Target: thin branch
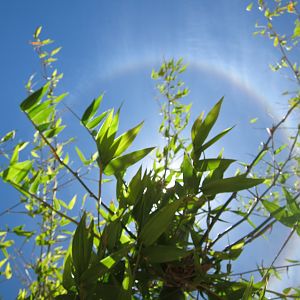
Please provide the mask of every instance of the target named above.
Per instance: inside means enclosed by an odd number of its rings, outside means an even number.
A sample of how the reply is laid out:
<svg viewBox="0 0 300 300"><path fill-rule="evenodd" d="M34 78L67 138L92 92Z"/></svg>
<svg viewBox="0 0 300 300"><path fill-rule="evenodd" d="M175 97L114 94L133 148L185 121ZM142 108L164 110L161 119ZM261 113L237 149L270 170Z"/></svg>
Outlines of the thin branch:
<svg viewBox="0 0 300 300"><path fill-rule="evenodd" d="M259 272L264 271L269 269L271 267L261 267L263 268L259 268L246 271L232 274L229 275L232 276L241 276L249 274L256 272ZM297 263L286 265L278 266L276 267L272 266L272 269L277 270L283 269L287 269L293 267L300 267L300 262L298 263Z"/></svg>
<svg viewBox="0 0 300 300"><path fill-rule="evenodd" d="M293 228L285 241L281 247L273 260L271 264L264 275L262 280L266 279L266 278L274 264L279 257L282 252L292 237L296 230L298 225L298 224L299 223L295 224Z"/></svg>
<svg viewBox="0 0 300 300"><path fill-rule="evenodd" d="M267 150L269 143L273 140L273 136L276 131L280 126L280 125L284 123L288 117L293 111L297 106L299 101L292 106L291 106L283 118L276 125L272 127L270 136L269 137L265 143L263 148L261 149L248 167L244 175L247 176L255 165L255 164L257 160L264 151ZM233 193L224 204L217 214L216 215L212 220L211 225L206 231L203 236L201 240L201 244L204 240L205 241L213 227L227 207L236 196L236 193ZM242 223L247 220L247 217L245 217L239 221L237 225L233 227L229 230L226 233ZM214 241L211 245L212 245L220 238L225 234L221 233L220 237L217 237L217 240ZM296 143L296 138L291 148L293 149L295 147ZM299 134L299 130L298 128L297 137ZM278 174L277 178L278 178L280 174ZM252 210L256 207L254 205L254 207ZM289 154L289 158L290 160L290 156Z"/></svg>
<svg viewBox="0 0 300 300"><path fill-rule="evenodd" d="M68 164L63 161L57 153L56 150L44 135L37 127L33 121L30 118L27 113L25 113L27 117L37 132L38 132L42 139L48 146L52 152L52 153L57 161L70 172L90 195L90 197L94 198L98 204L98 198L85 183L81 178L78 173L73 170ZM131 238L136 239L136 237L121 221L121 225L125 231L129 234ZM114 213L105 203L101 202L101 205L112 215L114 215Z"/></svg>

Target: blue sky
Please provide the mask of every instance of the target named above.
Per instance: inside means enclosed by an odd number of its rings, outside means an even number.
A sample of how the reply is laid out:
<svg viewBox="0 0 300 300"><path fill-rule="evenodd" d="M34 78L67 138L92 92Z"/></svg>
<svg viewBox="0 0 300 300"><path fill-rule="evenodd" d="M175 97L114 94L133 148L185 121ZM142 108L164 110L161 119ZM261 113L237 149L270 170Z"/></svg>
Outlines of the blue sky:
<svg viewBox="0 0 300 300"><path fill-rule="evenodd" d="M54 38L57 46L63 46L56 67L65 74L58 90L70 92L65 102L80 115L93 98L104 92L106 93L103 108L117 107L124 101L121 117L121 131L130 128L141 120L145 120L145 126L135 145L139 147L162 143L156 132L159 124L158 108L154 99L157 94L150 76L152 68L158 67L164 58L177 58L182 57L189 66L183 77L192 91L186 101L193 102L192 119L203 110L207 111L216 101L224 95L225 99L223 110L215 132L235 124L236 128L217 149L225 146L225 155L246 161L250 160L261 142L266 136L264 128L274 123L287 106L281 92L291 87L291 83L269 70L268 64L276 61L278 54L270 42L262 38L252 36L255 22L262 18L256 8L250 13L245 10L247 2L235 0L202 1L196 0L162 0L144 1L132 0L98 1L94 0L84 1L60 1L13 0L0 2L1 69L0 80L1 93L0 128L1 136L11 129L17 129L19 138L30 139L33 130L17 107L26 94L24 86L30 74L39 73L39 63L29 43L36 26L43 25L42 37ZM1 195L0 210L16 202L16 194L6 185L1 184ZM85 144L84 133L70 114L65 114L65 121L69 126L70 133L76 134L79 142ZM0 294L5 295L4 299L12 299L16 291L5 291L6 284L1 283ZM258 123L250 125L249 120L258 116ZM15 287L18 283L14 282L7 285ZM7 222L10 218L5 218L0 222Z"/></svg>

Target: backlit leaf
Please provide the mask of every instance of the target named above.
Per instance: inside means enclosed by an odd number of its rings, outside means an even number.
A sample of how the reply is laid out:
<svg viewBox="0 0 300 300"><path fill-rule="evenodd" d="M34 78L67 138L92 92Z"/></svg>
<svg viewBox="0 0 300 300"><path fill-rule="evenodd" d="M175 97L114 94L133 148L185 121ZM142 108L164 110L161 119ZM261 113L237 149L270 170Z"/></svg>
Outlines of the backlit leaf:
<svg viewBox="0 0 300 300"><path fill-rule="evenodd" d="M49 82L39 89L30 95L22 102L20 106L23 111L25 111L31 108L35 105L39 103L48 90L50 83L51 82Z"/></svg>
<svg viewBox="0 0 300 300"><path fill-rule="evenodd" d="M197 119L192 129L192 139L194 147L194 152L197 153L200 151L201 147L206 139L208 135L216 121L218 117L222 103L223 99L223 97L222 97L207 115L205 119L202 122Z"/></svg>
<svg viewBox="0 0 300 300"><path fill-rule="evenodd" d="M179 208L182 204L182 200L180 199L173 202L169 203L151 215L150 216L146 224L142 227L141 232L139 237L142 243L147 247L154 243L168 227L174 217L175 213Z"/></svg>
<svg viewBox="0 0 300 300"><path fill-rule="evenodd" d="M253 6L253 5L252 1L246 8L247 11L251 11Z"/></svg>
<svg viewBox="0 0 300 300"><path fill-rule="evenodd" d="M122 154L132 143L141 129L143 125L144 122L141 122L140 124L124 133L117 138L114 142L113 146L112 147L116 146L117 148L114 154L115 158L116 157Z"/></svg>
<svg viewBox="0 0 300 300"><path fill-rule="evenodd" d="M81 122L85 125L96 113L103 99L103 94L97 98L92 101L92 102L85 111L81 119Z"/></svg>
<svg viewBox="0 0 300 300"><path fill-rule="evenodd" d="M104 258L99 262L95 262L90 268L85 271L81 277L82 282L83 281L92 281L98 278L99 278L112 269L122 258L126 256L133 246L133 244L128 244L124 246L124 247L108 256Z"/></svg>
<svg viewBox="0 0 300 300"><path fill-rule="evenodd" d="M259 179L247 178L242 175L237 176L223 179L219 179L211 181L204 183L201 189L204 194L210 195L214 195L219 193L236 192L246 189L248 189L258 185L264 182L264 179Z"/></svg>
<svg viewBox="0 0 300 300"><path fill-rule="evenodd" d="M14 130L9 132L5 135L5 136L0 139L0 144L5 142L9 140L14 138L15 136L15 132Z"/></svg>
<svg viewBox="0 0 300 300"><path fill-rule="evenodd" d="M86 127L91 130L92 129L99 125L99 124L106 116L108 112L109 111L106 111L102 113L98 116L86 123Z"/></svg>
<svg viewBox="0 0 300 300"><path fill-rule="evenodd" d="M107 166L105 167L104 172L107 175L112 175L121 172L125 171L126 169L137 162L143 158L148 154L155 148L153 147L149 147L151 148L147 148L135 151L120 157L111 160Z"/></svg>
<svg viewBox="0 0 300 300"><path fill-rule="evenodd" d="M6 278L7 279L11 279L12 275L12 270L9 262L7 262L5 269L4 274Z"/></svg>
<svg viewBox="0 0 300 300"><path fill-rule="evenodd" d="M215 143L225 135L235 127L233 126L231 127L226 129L219 134L217 135L206 143L201 147L200 147L199 151L202 152L208 148Z"/></svg>

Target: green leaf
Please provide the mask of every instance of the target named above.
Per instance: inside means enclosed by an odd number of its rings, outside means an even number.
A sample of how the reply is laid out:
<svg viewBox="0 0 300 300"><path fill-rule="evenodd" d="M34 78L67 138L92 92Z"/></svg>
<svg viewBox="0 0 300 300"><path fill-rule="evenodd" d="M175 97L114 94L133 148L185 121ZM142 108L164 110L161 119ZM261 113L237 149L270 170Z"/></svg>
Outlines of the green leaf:
<svg viewBox="0 0 300 300"><path fill-rule="evenodd" d="M4 273L4 277L5 276L7 280L11 279L12 275L12 270L9 262L7 262Z"/></svg>
<svg viewBox="0 0 300 300"><path fill-rule="evenodd" d="M151 246L143 249L142 254L145 259L148 263L161 263L173 261L177 261L184 257L185 257L191 253L191 252L184 249L179 248L175 246L159 245L154 245L156 246Z"/></svg>
<svg viewBox="0 0 300 300"><path fill-rule="evenodd" d="M23 150L29 143L27 142L22 142L20 143L15 147L12 155L10 161L10 165L12 165L18 162L19 158L19 152Z"/></svg>
<svg viewBox="0 0 300 300"><path fill-rule="evenodd" d="M300 36L300 22L297 18L295 21L295 26L292 38L294 39L295 38Z"/></svg>
<svg viewBox="0 0 300 300"><path fill-rule="evenodd" d="M4 259L0 261L0 269L1 269L3 265L7 262L8 258L4 258Z"/></svg>
<svg viewBox="0 0 300 300"><path fill-rule="evenodd" d="M102 125L98 131L97 136L96 134L96 139L99 144L98 147L98 149L101 144L103 139L103 138L105 135L108 136L108 131L112 121L114 112L114 109L110 109L112 110L107 111L107 116L105 120Z"/></svg>
<svg viewBox="0 0 300 300"><path fill-rule="evenodd" d="M71 256L70 254L66 254L66 256L64 264L63 278L62 283L63 287L67 290L70 290L75 284L74 279L72 276L72 261Z"/></svg>
<svg viewBox="0 0 300 300"><path fill-rule="evenodd" d="M39 125L50 121L51 116L53 115L55 111L55 107L53 106L51 106L42 110L32 117L28 114L31 119L34 123L34 124Z"/></svg>
<svg viewBox="0 0 300 300"><path fill-rule="evenodd" d="M263 150L257 158L256 158L252 164L253 164L253 166L257 165L268 152L268 150L264 150L264 152Z"/></svg>
<svg viewBox="0 0 300 300"><path fill-rule="evenodd" d="M8 132L7 134L0 139L0 144L5 142L9 140L14 138L15 136L15 130Z"/></svg>
<svg viewBox="0 0 300 300"><path fill-rule="evenodd" d="M38 39L39 36L41 32L42 28L42 26L38 26L40 27L37 27L34 33L34 38L37 39Z"/></svg>
<svg viewBox="0 0 300 300"><path fill-rule="evenodd" d="M118 219L108 223L103 232L103 238L107 247L108 250L110 251L114 250L115 246L117 242L120 238L122 231L122 229L120 221Z"/></svg>
<svg viewBox="0 0 300 300"><path fill-rule="evenodd" d="M91 120L87 123L86 122L86 127L90 130L94 128L107 116L108 112L109 111L106 111L102 113L98 116Z"/></svg>
<svg viewBox="0 0 300 300"><path fill-rule="evenodd" d="M198 117L193 124L191 131L191 137L193 142L196 139L197 133L198 128L201 126L203 120L204 114L204 112L202 112Z"/></svg>
<svg viewBox="0 0 300 300"><path fill-rule="evenodd" d="M222 103L223 99L223 96L211 110L208 114L206 118L202 121L202 116L199 117L194 124L192 130L192 140L194 148L194 152L199 154L199 152L210 131L215 123L218 117Z"/></svg>
<svg viewBox="0 0 300 300"><path fill-rule="evenodd" d="M117 112L113 118L109 127L108 128L108 137L113 136L113 138L114 138L118 129L119 123L119 118L121 106L117 111Z"/></svg>
<svg viewBox="0 0 300 300"><path fill-rule="evenodd" d="M287 144L284 144L282 145L277 149L274 151L274 155L277 155L278 154L288 146Z"/></svg>
<svg viewBox="0 0 300 300"><path fill-rule="evenodd" d="M128 205L132 205L136 204L140 197L141 197L144 190L144 180L142 180L142 167L140 167L137 172L131 180L128 186L127 195L125 198L126 204Z"/></svg>
<svg viewBox="0 0 300 300"><path fill-rule="evenodd" d="M53 200L53 206L56 211L60 211L61 207L61 200L60 200L55 197Z"/></svg>
<svg viewBox="0 0 300 300"><path fill-rule="evenodd" d="M288 227L292 227L297 223L299 222L300 216L300 210L294 211L295 212L289 211L283 207L281 207L274 203L266 200L262 200L262 203L266 209L270 214L272 216L277 220L284 225Z"/></svg>
<svg viewBox="0 0 300 300"><path fill-rule="evenodd" d="M244 242L241 242L237 244L232 246L229 250L225 252L225 251L220 252L218 251L212 252L213 257L223 260L235 260L239 257L243 250L244 244Z"/></svg>
<svg viewBox="0 0 300 300"><path fill-rule="evenodd" d="M116 150L114 154L114 157L116 157L122 154L132 143L141 129L143 125L144 122L141 122L140 124L124 133L117 138L114 142L112 148L116 147Z"/></svg>
<svg viewBox="0 0 300 300"><path fill-rule="evenodd" d="M85 125L96 113L103 99L103 94L97 98L92 101L92 102L85 111L81 119L81 122Z"/></svg>
<svg viewBox="0 0 300 300"><path fill-rule="evenodd" d="M41 182L41 177L42 171L38 171L30 181L31 181L31 184L29 190L30 193L35 194L38 190L39 185L43 182Z"/></svg>
<svg viewBox="0 0 300 300"><path fill-rule="evenodd" d="M250 281L251 282L249 282L245 291L243 295L242 300L250 300L254 299L252 297L253 283L254 279L252 275Z"/></svg>
<svg viewBox="0 0 300 300"><path fill-rule="evenodd" d="M252 1L246 8L247 11L251 11L253 6L253 5Z"/></svg>
<svg viewBox="0 0 300 300"><path fill-rule="evenodd" d="M200 172L212 171L220 167L223 169L227 169L231 163L235 162L235 160L229 159L218 158L214 159L206 159L195 161L194 162L196 169Z"/></svg>
<svg viewBox="0 0 300 300"><path fill-rule="evenodd" d="M133 277L130 265L130 264L127 259L125 263L125 270L123 279L122 284L122 288L118 296L118 300L130 300L132 299L131 294L133 293L131 293L133 282Z"/></svg>
<svg viewBox="0 0 300 300"><path fill-rule="evenodd" d="M24 111L26 111L34 106L39 103L48 90L50 83L51 82L49 82L26 98L20 105L20 108Z"/></svg>
<svg viewBox="0 0 300 300"><path fill-rule="evenodd" d="M104 169L104 173L107 175L113 175L118 173L123 172L129 167L137 162L143 158L151 152L154 148L155 147L149 147L151 148L147 148L132 152L123 156L112 159Z"/></svg>
<svg viewBox="0 0 300 300"><path fill-rule="evenodd" d="M298 213L300 212L299 205L296 200L297 199L293 197L285 187L281 188L283 189L284 195L286 199L287 205L287 207L292 214L294 213Z"/></svg>
<svg viewBox="0 0 300 300"><path fill-rule="evenodd" d="M201 188L202 192L207 195L214 195L219 193L236 192L246 189L248 189L258 185L264 182L264 179L259 179L247 178L243 176L245 175L240 175L238 176L222 179L213 180L203 184Z"/></svg>
<svg viewBox="0 0 300 300"><path fill-rule="evenodd" d="M63 125L61 126L59 126L52 129L46 130L44 133L44 135L46 138L50 138L55 137L67 126Z"/></svg>
<svg viewBox="0 0 300 300"><path fill-rule="evenodd" d="M13 232L19 236L23 236L29 238L34 235L35 232L33 231L27 231L23 230L24 226L25 225L20 225L15 227L12 229L12 233Z"/></svg>
<svg viewBox="0 0 300 300"><path fill-rule="evenodd" d="M267 200L263 200L261 201L265 208L274 218L279 219L280 219L280 217L284 215L284 207L281 207L274 203Z"/></svg>
<svg viewBox="0 0 300 300"><path fill-rule="evenodd" d="M72 210L75 204L77 199L77 195L74 195L74 196L70 201L68 205L68 209L71 210Z"/></svg>
<svg viewBox="0 0 300 300"><path fill-rule="evenodd" d="M174 217L175 213L179 208L182 204L182 198L173 202L169 203L152 214L150 216L147 222L141 229L139 238L142 243L147 247L151 245L160 237L162 233L164 233L170 224Z"/></svg>
<svg viewBox="0 0 300 300"><path fill-rule="evenodd" d="M50 56L53 56L57 54L62 48L63 47L58 47L54 49L53 49L50 54Z"/></svg>
<svg viewBox="0 0 300 300"><path fill-rule="evenodd" d="M208 148L215 143L225 135L235 127L233 126L231 127L226 129L219 134L217 135L206 143L201 147L200 146L199 152L203 152L204 151Z"/></svg>
<svg viewBox="0 0 300 300"><path fill-rule="evenodd" d="M103 276L103 275L111 270L120 260L126 256L133 246L133 244L128 244L119 250L104 258L99 262L96 262L89 267L91 268L88 269L82 274L81 279L84 283L84 281L88 281L92 282Z"/></svg>
<svg viewBox="0 0 300 300"><path fill-rule="evenodd" d="M31 169L32 167L33 162L31 161L24 161L22 162L14 163L14 164L10 166L3 172L2 176L5 181L12 182L16 184L19 184L27 175Z"/></svg>
<svg viewBox="0 0 300 300"><path fill-rule="evenodd" d="M91 256L92 249L93 245L93 220L91 223L89 228L86 228L86 213L84 213L76 230L73 238L72 247L72 253L73 263L76 271L79 277L88 268Z"/></svg>
<svg viewBox="0 0 300 300"><path fill-rule="evenodd" d="M3 242L1 240L0 243L0 248L3 252L3 249L10 247L14 244L14 241L12 240L7 240Z"/></svg>
<svg viewBox="0 0 300 300"><path fill-rule="evenodd" d="M81 161L84 165L88 165L88 161L85 157L83 153L81 151L76 145L75 147L75 151L76 149L77 154Z"/></svg>
<svg viewBox="0 0 300 300"><path fill-rule="evenodd" d="M181 170L183 177L184 186L186 189L188 194L189 193L197 193L199 186L200 179L198 179L195 171L190 160L190 159L186 153L184 155L183 161L181 165Z"/></svg>

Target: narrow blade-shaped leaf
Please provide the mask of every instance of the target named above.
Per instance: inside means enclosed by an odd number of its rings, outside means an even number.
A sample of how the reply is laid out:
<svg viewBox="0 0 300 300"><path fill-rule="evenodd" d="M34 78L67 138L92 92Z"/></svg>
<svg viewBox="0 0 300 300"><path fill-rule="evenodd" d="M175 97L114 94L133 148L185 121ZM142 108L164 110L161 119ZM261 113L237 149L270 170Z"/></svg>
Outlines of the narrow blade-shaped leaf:
<svg viewBox="0 0 300 300"><path fill-rule="evenodd" d="M20 108L24 111L26 111L31 108L35 105L39 103L48 90L50 83L48 83L30 95L20 104Z"/></svg>
<svg viewBox="0 0 300 300"><path fill-rule="evenodd" d="M209 181L203 185L201 189L204 194L209 195L214 195L219 193L236 192L246 189L248 189L258 185L264 182L264 179L259 179L247 178L242 175L238 175L240 176L231 177L223 179L219 179L211 181Z"/></svg>
<svg viewBox="0 0 300 300"><path fill-rule="evenodd" d="M74 278L73 280L72 273L72 260L70 254L69 255L68 254L64 263L64 268L62 284L64 288L68 290L72 288L71 287L75 285Z"/></svg>
<svg viewBox="0 0 300 300"><path fill-rule="evenodd" d="M231 127L226 129L214 137L206 143L201 147L200 146L199 152L202 152L208 148L215 143L225 135L235 127L233 126Z"/></svg>
<svg viewBox="0 0 300 300"><path fill-rule="evenodd" d="M291 213L300 213L299 205L296 200L284 186L282 189L287 203L287 207Z"/></svg>
<svg viewBox="0 0 300 300"><path fill-rule="evenodd" d="M193 140L194 150L196 152L198 152L201 147L206 139L209 133L216 121L218 117L222 103L223 99L223 96L211 110L203 121L204 122L198 122L194 127L193 125L192 137L194 136Z"/></svg>
<svg viewBox="0 0 300 300"><path fill-rule="evenodd" d="M117 112L114 116L109 127L108 136L113 136L114 139L117 132L119 125L119 118L121 106L117 111Z"/></svg>
<svg viewBox="0 0 300 300"><path fill-rule="evenodd" d="M163 245L154 245L156 246L151 246L144 249L143 250L143 255L147 260L150 263L161 263L173 261L176 261L190 254L191 252L184 249L181 249L175 246Z"/></svg>
<svg viewBox="0 0 300 300"><path fill-rule="evenodd" d="M80 276L88 268L91 256L92 249L93 243L93 220L91 223L89 228L86 228L86 214L84 213L76 230L74 236L72 244L72 254L73 262L77 275Z"/></svg>
<svg viewBox="0 0 300 300"><path fill-rule="evenodd" d="M203 172L210 171L214 170L220 167L228 168L227 167L232 163L236 161L231 159L216 158L214 159L207 159L199 160L194 162L195 166L199 172Z"/></svg>
<svg viewBox="0 0 300 300"><path fill-rule="evenodd" d="M103 99L103 94L97 98L92 101L92 102L85 111L81 119L81 122L85 125L96 113Z"/></svg>
<svg viewBox="0 0 300 300"><path fill-rule="evenodd" d="M132 143L141 129L143 125L144 122L142 122L135 127L129 130L121 135L114 141L113 148L116 147L116 150L114 156L116 157L121 155Z"/></svg>
<svg viewBox="0 0 300 300"><path fill-rule="evenodd" d="M141 232L139 237L141 242L147 247L153 244L161 235L167 229L171 222L174 217L176 211L178 210L182 203L181 198L171 203L169 203L152 215L150 217L146 224L142 227Z"/></svg>
<svg viewBox="0 0 300 300"><path fill-rule="evenodd" d="M25 161L21 162L17 162L10 166L4 171L2 176L5 181L12 182L16 184L19 184L27 175L31 169L32 167L33 162L31 161Z"/></svg>
<svg viewBox="0 0 300 300"><path fill-rule="evenodd" d="M102 113L98 116L86 123L86 127L91 130L92 129L98 126L98 125L106 116L108 112L109 111L106 111Z"/></svg>
<svg viewBox="0 0 300 300"><path fill-rule="evenodd" d="M108 131L110 126L113 119L114 109L112 109L106 113L108 114L105 120L102 125L98 131L97 136L96 134L96 139L100 147L103 137L108 135Z"/></svg>
<svg viewBox="0 0 300 300"><path fill-rule="evenodd" d="M95 280L111 270L122 258L126 256L133 246L133 244L128 244L124 246L124 247L108 256L104 258L99 262L97 262L91 265L91 267L82 274L81 279L83 282L86 281L91 281Z"/></svg>
<svg viewBox="0 0 300 300"><path fill-rule="evenodd" d="M107 166L105 167L104 172L107 175L112 175L121 172L125 171L126 169L140 160L150 153L154 148L155 147L149 147L151 148L147 148L132 152L123 156L115 158L116 159L111 160Z"/></svg>
<svg viewBox="0 0 300 300"><path fill-rule="evenodd" d="M197 176L191 161L187 154L185 154L184 157L183 161L181 165L181 169L183 177L184 186L188 193L196 193L199 187L199 184L200 180L198 180Z"/></svg>
<svg viewBox="0 0 300 300"><path fill-rule="evenodd" d="M197 135L197 132L202 123L204 115L204 112L202 112L195 121L192 127L191 134L192 141L194 141Z"/></svg>
<svg viewBox="0 0 300 300"><path fill-rule="evenodd" d="M133 276L129 261L127 260L126 259L125 266L125 270L123 279L122 284L122 288L118 296L118 300L131 300L132 298L131 294L133 282Z"/></svg>
<svg viewBox="0 0 300 300"><path fill-rule="evenodd" d="M15 130L8 132L7 134L0 139L0 144L5 142L9 140L14 138L15 136Z"/></svg>
<svg viewBox="0 0 300 300"><path fill-rule="evenodd" d="M81 151L77 146L75 146L75 150L76 150L78 156L83 164L86 165L88 164L88 161L84 155Z"/></svg>

